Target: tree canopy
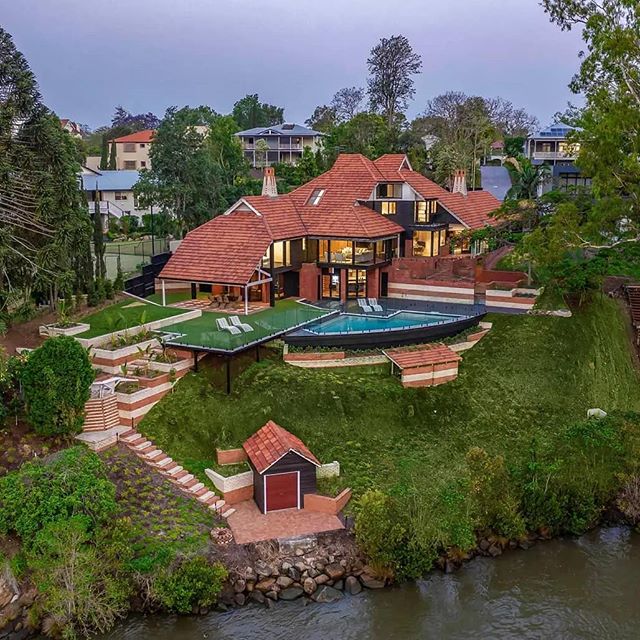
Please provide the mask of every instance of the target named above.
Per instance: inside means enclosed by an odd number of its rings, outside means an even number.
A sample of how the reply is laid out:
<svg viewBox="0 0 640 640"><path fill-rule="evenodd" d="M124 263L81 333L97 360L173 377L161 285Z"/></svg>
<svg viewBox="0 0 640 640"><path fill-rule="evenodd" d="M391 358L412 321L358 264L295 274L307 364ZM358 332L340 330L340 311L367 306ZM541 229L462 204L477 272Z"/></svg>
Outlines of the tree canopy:
<svg viewBox="0 0 640 640"><path fill-rule="evenodd" d="M235 103L231 114L238 126L240 130L245 130L250 128L268 126L282 123L284 120L284 108L269 104L260 102L258 94L252 94L246 96Z"/></svg>

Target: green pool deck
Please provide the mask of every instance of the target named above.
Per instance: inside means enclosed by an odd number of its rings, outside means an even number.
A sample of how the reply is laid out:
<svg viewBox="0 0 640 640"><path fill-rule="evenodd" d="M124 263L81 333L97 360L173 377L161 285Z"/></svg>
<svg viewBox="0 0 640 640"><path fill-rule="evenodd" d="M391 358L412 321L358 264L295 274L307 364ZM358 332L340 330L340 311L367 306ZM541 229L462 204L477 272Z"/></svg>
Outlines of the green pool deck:
<svg viewBox="0 0 640 640"><path fill-rule="evenodd" d="M172 335L164 342L169 345L187 347L191 349L224 353L232 353L277 337L289 331L331 314L333 312L291 300L278 301L275 306L246 316L238 313L240 320L252 327L253 331L233 335L227 331L218 329L216 321L219 317L229 319L232 314L204 311L200 317L164 327L161 331Z"/></svg>

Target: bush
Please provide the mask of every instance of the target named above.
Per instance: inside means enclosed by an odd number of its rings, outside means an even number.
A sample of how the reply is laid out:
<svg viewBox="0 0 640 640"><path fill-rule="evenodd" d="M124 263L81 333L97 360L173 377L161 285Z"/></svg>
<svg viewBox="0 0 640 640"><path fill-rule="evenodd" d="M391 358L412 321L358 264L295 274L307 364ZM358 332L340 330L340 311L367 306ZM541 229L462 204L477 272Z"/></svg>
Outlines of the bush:
<svg viewBox="0 0 640 640"><path fill-rule="evenodd" d="M93 280L89 282L87 289L87 303L89 307L93 307L99 305L99 300L97 294L95 283Z"/></svg>
<svg viewBox="0 0 640 640"><path fill-rule="evenodd" d="M124 280L119 258L118 256L117 274L113 284L114 291L118 293L124 289Z"/></svg>
<svg viewBox="0 0 640 640"><path fill-rule="evenodd" d="M29 355L21 373L21 378L28 419L38 434L45 435L72 434L80 432L84 421L84 406L90 396L90 386L94 379L94 374L87 352L77 340L68 335L47 339L44 344Z"/></svg>
<svg viewBox="0 0 640 640"><path fill-rule="evenodd" d="M396 498L389 496L378 490L369 490L358 500L355 531L357 543L368 557L371 565L379 575L391 578L403 579L420 577L430 569L436 556L435 547L422 545L415 536L409 520L408 510L400 505Z"/></svg>
<svg viewBox="0 0 640 640"><path fill-rule="evenodd" d="M24 464L19 470L0 478L0 534L16 533L27 547L32 544L38 533L51 523L67 520L80 515L91 530L107 522L116 510L115 487L107 478L105 466L99 457L81 446L77 446L60 452L45 459Z"/></svg>
<svg viewBox="0 0 640 640"><path fill-rule="evenodd" d="M105 281L101 278L96 281L96 297L99 303L103 302L106 298L106 292Z"/></svg>
<svg viewBox="0 0 640 640"><path fill-rule="evenodd" d="M167 571L156 581L155 588L156 597L163 607L170 611L184 614L191 613L194 608L212 606L215 602L222 589L223 582L227 579L227 570L219 563L210 564L204 557L196 557L184 561L172 570Z"/></svg>
<svg viewBox="0 0 640 640"><path fill-rule="evenodd" d="M105 295L107 299L113 299L115 294L114 290L114 286L111 280L107 279L104 281L104 285Z"/></svg>

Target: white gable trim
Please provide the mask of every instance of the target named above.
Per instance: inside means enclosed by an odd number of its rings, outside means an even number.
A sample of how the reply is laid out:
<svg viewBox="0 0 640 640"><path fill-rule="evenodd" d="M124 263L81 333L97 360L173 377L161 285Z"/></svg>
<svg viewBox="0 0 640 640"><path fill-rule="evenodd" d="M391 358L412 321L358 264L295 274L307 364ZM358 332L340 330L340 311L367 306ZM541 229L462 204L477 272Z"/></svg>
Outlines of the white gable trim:
<svg viewBox="0 0 640 640"><path fill-rule="evenodd" d="M265 474L269 469L287 455L292 452L307 461L313 464L314 466L319 467L320 465L316 462L308 458L302 454L298 451L292 448L290 448L277 459L261 472L260 471L261 475Z"/></svg>
<svg viewBox="0 0 640 640"><path fill-rule="evenodd" d="M257 216L262 218L262 214L245 200L246 199L242 198L235 203L221 215L229 215L235 211L241 206L245 206Z"/></svg>

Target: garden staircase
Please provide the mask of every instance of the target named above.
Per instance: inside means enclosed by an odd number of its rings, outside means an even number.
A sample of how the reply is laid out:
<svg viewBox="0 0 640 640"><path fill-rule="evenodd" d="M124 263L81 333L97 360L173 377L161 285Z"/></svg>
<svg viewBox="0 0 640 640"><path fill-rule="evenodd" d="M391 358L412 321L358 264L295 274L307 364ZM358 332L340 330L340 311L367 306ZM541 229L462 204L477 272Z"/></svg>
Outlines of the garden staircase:
<svg viewBox="0 0 640 640"><path fill-rule="evenodd" d="M91 398L85 405L85 412L84 431L101 431L113 428L119 426L121 421L117 401L116 394L111 394L106 396L97 398Z"/></svg>
<svg viewBox="0 0 640 640"><path fill-rule="evenodd" d="M640 285L631 285L626 287L628 297L630 305L632 321L635 327L640 328Z"/></svg>
<svg viewBox="0 0 640 640"><path fill-rule="evenodd" d="M194 476L180 466L149 440L133 429L130 430L120 434L119 440L147 464L175 485L188 496L196 499L214 512L226 518L236 511Z"/></svg>

